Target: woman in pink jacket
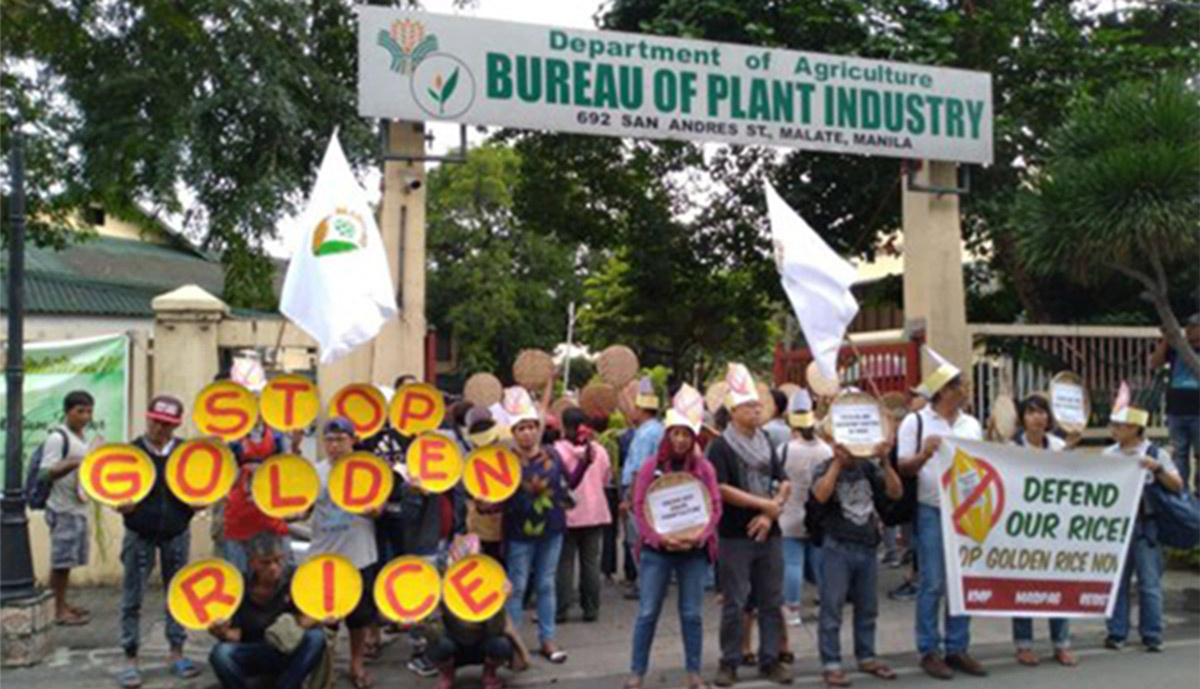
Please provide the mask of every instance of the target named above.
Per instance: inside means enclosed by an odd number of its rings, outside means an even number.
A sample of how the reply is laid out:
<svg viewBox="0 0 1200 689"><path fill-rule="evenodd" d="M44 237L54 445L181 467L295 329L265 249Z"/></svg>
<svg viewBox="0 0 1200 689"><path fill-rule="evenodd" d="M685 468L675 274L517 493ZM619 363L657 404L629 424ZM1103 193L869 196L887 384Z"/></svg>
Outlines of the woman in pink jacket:
<svg viewBox="0 0 1200 689"><path fill-rule="evenodd" d="M604 488L613 481L610 460L604 447L593 439L594 432L584 411L573 407L562 412L563 437L553 445L568 472L573 472L580 463L587 460L591 466L573 493L575 504L566 514L567 531L564 539L557 575L557 623L565 623L576 596L576 562L579 566L578 597L585 623L598 620L602 577L601 568L604 528L613 521Z"/></svg>
<svg viewBox="0 0 1200 689"><path fill-rule="evenodd" d="M627 689L640 689L646 671L658 619L673 571L679 583L679 612L689 689L697 689L705 685L700 674L703 642L702 612L705 576L717 553L717 525L722 511L715 471L703 454L696 440L700 425L700 415L686 414L673 407L667 414L665 434L655 458L645 463L637 475L634 487L633 510L640 538L635 556L640 558L640 583L639 613L634 625L631 676L626 685ZM686 473L699 480L711 499L711 512L706 526L694 536L661 536L652 529L647 519L647 491L656 478L668 473Z"/></svg>

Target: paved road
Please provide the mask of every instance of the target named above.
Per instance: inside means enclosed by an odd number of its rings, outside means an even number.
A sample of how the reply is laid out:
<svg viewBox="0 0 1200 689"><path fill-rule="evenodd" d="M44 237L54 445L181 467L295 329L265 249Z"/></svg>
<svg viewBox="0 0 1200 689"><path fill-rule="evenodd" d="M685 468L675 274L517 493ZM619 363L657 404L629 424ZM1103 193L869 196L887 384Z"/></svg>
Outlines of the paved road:
<svg viewBox="0 0 1200 689"><path fill-rule="evenodd" d="M887 687L931 686L1029 689L1033 687L1112 689L1200 688L1200 615L1169 610L1166 653L1151 656L1133 645L1120 653L1102 650L1103 626L1102 621L1080 621L1073 625L1075 645L1083 663L1078 668L1066 669L1047 663L1032 669L1017 666L1012 656L1010 623L1003 619L976 619L972 625L973 651L993 672L985 681L966 678L945 684L929 679L917 670L913 642L912 603L882 600L877 649L902 675ZM572 656L563 667L537 661L529 671L508 678L512 688L553 686L557 689L621 688L629 659L631 630L637 604L622 599L616 586L605 586L601 620L593 625L575 621L560 627L560 641ZM2 677L3 689L85 689L116 686L112 678L122 665L117 620L120 593L112 589L94 589L81 592L81 602L92 610L95 620L88 627L57 630L58 652L49 662L33 669L5 670ZM168 676L162 617L161 591L151 591L143 608L143 655L147 689L206 689L217 686L210 671L188 683ZM683 686L681 643L672 600L665 606L654 648L646 689ZM430 688L434 681L418 679L404 668L409 652L407 638L396 638L384 650L381 659L371 666L379 687ZM815 625L811 618L804 628L791 628L792 646L798 656L796 686L822 686L815 651ZM712 678L717 655L717 603L709 597L705 611L705 644L706 676ZM204 634L195 634L189 642L189 655L198 661L205 660L210 643ZM739 687L755 689L772 686L747 673ZM477 670L466 670L459 686L477 688ZM885 569L880 585L889 588L898 581L899 572ZM1040 651L1048 652L1045 624L1036 624ZM340 637L339 666L344 667L348 652L345 633ZM856 687L882 686L876 680L857 676ZM843 629L843 652L852 649L848 627ZM1194 586L1196 575L1185 575ZM343 677L337 686L350 686Z"/></svg>

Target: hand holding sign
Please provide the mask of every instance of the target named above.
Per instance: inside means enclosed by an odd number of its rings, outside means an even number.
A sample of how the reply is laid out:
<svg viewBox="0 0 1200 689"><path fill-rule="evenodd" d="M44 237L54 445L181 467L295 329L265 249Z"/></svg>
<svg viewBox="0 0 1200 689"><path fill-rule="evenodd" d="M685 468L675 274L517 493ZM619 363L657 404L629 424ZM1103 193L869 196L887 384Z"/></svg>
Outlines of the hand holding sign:
<svg viewBox="0 0 1200 689"><path fill-rule="evenodd" d="M664 475L655 480L647 490L645 506L647 523L655 532L667 538L696 537L709 524L712 512L712 499L702 482L690 474L682 472L672 472Z"/></svg>
<svg viewBox="0 0 1200 689"><path fill-rule="evenodd" d="M85 458L79 470L80 482L87 495L97 502L113 507L121 508L134 505L139 502L150 492L156 479L156 471L152 462L146 454L135 446L127 444L105 444L90 452Z"/></svg>
<svg viewBox="0 0 1200 689"><path fill-rule="evenodd" d="M231 620L241 603L244 595L244 583L241 573L229 563L221 559L211 558L192 563L175 574L168 587L168 609L172 617L183 627L193 630L204 630L215 624L226 623Z"/></svg>

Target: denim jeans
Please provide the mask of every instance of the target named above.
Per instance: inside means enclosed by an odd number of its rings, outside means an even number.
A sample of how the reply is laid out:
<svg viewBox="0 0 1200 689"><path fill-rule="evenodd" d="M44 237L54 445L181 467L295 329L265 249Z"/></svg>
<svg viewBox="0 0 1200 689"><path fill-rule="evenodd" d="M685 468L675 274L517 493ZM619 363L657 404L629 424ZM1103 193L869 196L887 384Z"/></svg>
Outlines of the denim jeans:
<svg viewBox="0 0 1200 689"><path fill-rule="evenodd" d="M950 616L948 600L943 614L942 607L946 595L947 579L943 548L940 509L922 503L918 505L916 538L918 557L920 564L915 626L918 651L922 656L943 651L943 640L938 619L944 617L945 632L944 650L947 655L966 653L970 643L970 618L966 616Z"/></svg>
<svg viewBox="0 0 1200 689"><path fill-rule="evenodd" d="M875 637L878 612L878 596L877 585L879 564L876 558L876 548L861 544L839 541L827 536L822 545L822 575L820 587L819 652L824 670L841 670L840 635L843 605L849 600L853 605L853 621L855 656L860 666L875 659Z"/></svg>
<svg viewBox="0 0 1200 689"><path fill-rule="evenodd" d="M121 560L124 570L121 609L121 644L127 657L137 657L140 639L140 613L146 585L154 566L157 554L161 564L162 581L165 589L177 572L187 564L191 536L188 530L171 539L161 542L146 538L126 529L121 551ZM165 616L165 634L171 649L182 649L187 637L184 629L167 610Z"/></svg>
<svg viewBox="0 0 1200 689"><path fill-rule="evenodd" d="M564 537L562 551L557 572L557 615L565 617L577 599L586 618L593 619L599 614L601 585L601 558L605 526L569 528ZM576 579L576 564L580 573Z"/></svg>
<svg viewBox="0 0 1200 689"><path fill-rule="evenodd" d="M720 632L721 660L722 665L737 667L741 663L744 634L744 616L752 591L756 602L759 625L759 643L758 658L761 669L768 669L777 661L783 630L782 600L783 570L782 539L776 535L761 543L749 538L730 538L721 540L719 548L719 584L723 598Z"/></svg>
<svg viewBox="0 0 1200 689"><path fill-rule="evenodd" d="M1193 483L1192 468L1190 457L1192 453L1200 454L1200 417L1174 414L1167 417L1167 423L1171 445L1173 449L1173 460L1183 479L1185 491L1193 488L1200 494L1200 479Z"/></svg>
<svg viewBox="0 0 1200 689"><path fill-rule="evenodd" d="M508 540L506 565L508 576L513 588L506 604L508 614L515 628L519 628L523 615L523 603L531 573L537 596L539 639L543 644L553 641L555 637L556 593L556 576L564 537L562 533L554 533L535 540Z"/></svg>
<svg viewBox="0 0 1200 689"><path fill-rule="evenodd" d="M1012 620L1013 639L1018 650L1026 650L1033 648L1034 624L1031 618L1018 618ZM1049 618L1050 637L1055 650L1070 648L1070 631L1069 620L1065 618Z"/></svg>
<svg viewBox="0 0 1200 689"><path fill-rule="evenodd" d="M790 606L797 606L801 605L804 584L806 575L820 587L821 575L821 549L808 539L786 537L782 539L785 572L784 585L784 603Z"/></svg>
<svg viewBox="0 0 1200 689"><path fill-rule="evenodd" d="M458 642L448 636L441 637L428 648L428 660L436 665L448 665L453 663L454 668L488 663L499 665L509 662L513 655L513 644L506 636L488 636L477 643L469 644Z"/></svg>
<svg viewBox="0 0 1200 689"><path fill-rule="evenodd" d="M1161 643L1163 634L1163 596L1161 582L1164 565L1162 548L1157 542L1157 527L1150 518L1137 520L1122 574L1112 617L1107 620L1108 638L1118 641L1124 641L1128 638L1130 623L1130 596L1131 578L1136 573L1138 584L1139 616L1139 634L1143 643L1148 645Z"/></svg>
<svg viewBox="0 0 1200 689"><path fill-rule="evenodd" d="M250 686L249 680L259 677L273 677L275 689L300 689L308 676L319 665L326 650L325 632L317 628L305 631L299 646L290 654L285 654L267 642L247 643L218 643L210 652L210 663L216 676L224 689L243 689Z"/></svg>
<svg viewBox="0 0 1200 689"><path fill-rule="evenodd" d="M659 617L673 572L678 580L678 611L684 646L686 670L690 673L699 673L701 669L703 640L703 625L702 612L704 597L704 582L709 569L707 553L702 550L685 553L673 553L644 548L641 553L639 611L634 625L631 670L632 674L642 676L647 672L650 654Z"/></svg>

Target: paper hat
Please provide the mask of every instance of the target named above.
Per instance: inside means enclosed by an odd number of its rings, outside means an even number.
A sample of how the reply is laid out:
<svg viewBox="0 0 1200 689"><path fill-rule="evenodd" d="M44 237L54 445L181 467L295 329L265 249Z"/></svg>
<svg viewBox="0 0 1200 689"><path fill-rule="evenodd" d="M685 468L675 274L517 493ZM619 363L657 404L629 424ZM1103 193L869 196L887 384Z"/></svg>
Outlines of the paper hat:
<svg viewBox="0 0 1200 689"><path fill-rule="evenodd" d="M1131 392L1127 382L1122 382L1117 396L1114 401L1110 418L1110 422L1128 424L1143 427L1149 426L1149 415L1148 411L1134 407L1131 403Z"/></svg>
<svg viewBox="0 0 1200 689"><path fill-rule="evenodd" d="M501 405L508 421L507 426L514 427L525 421L541 422L541 418L528 391L524 387L516 386L505 389Z"/></svg>
<svg viewBox="0 0 1200 689"><path fill-rule="evenodd" d="M479 407L474 407L466 414L467 441L474 448L483 447L498 442L500 438L500 427L489 410ZM472 428L480 429L471 433Z"/></svg>
<svg viewBox="0 0 1200 689"><path fill-rule="evenodd" d="M652 380L649 376L643 376L639 381L637 394L635 398L635 405L640 408L657 410L660 406L660 402Z"/></svg>
<svg viewBox="0 0 1200 689"><path fill-rule="evenodd" d="M937 365L935 369L928 375L914 391L919 396L930 399L948 384L961 376L961 370L930 347L926 346L925 350Z"/></svg>
<svg viewBox="0 0 1200 689"><path fill-rule="evenodd" d="M744 364L736 363L730 363L726 378L726 383L729 389L726 406L731 410L743 404L754 402L761 402L754 379Z"/></svg>
<svg viewBox="0 0 1200 689"><path fill-rule="evenodd" d="M787 420L790 426L794 428L812 428L816 423L811 396L806 389L801 389L793 394L789 404Z"/></svg>
<svg viewBox="0 0 1200 689"><path fill-rule="evenodd" d="M704 406L704 398L697 390L688 384L684 384L673 398L671 407L667 412L665 420L665 428L669 429L676 426L688 428L695 434L699 432L703 422Z"/></svg>

